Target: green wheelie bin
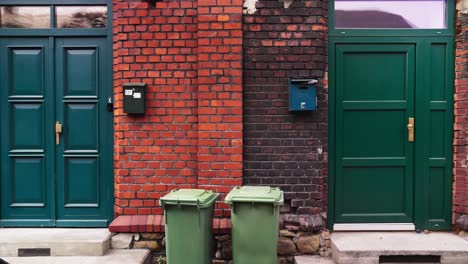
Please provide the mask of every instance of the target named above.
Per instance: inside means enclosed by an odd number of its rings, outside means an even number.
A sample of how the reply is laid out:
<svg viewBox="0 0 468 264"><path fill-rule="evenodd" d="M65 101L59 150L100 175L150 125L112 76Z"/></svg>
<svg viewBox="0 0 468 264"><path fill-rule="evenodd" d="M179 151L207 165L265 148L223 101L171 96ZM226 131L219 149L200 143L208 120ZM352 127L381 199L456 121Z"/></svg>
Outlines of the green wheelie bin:
<svg viewBox="0 0 468 264"><path fill-rule="evenodd" d="M284 202L283 192L279 188L275 188L262 186L246 186L234 188L226 197L225 202L231 206L232 232L233 264L277 264L277 247L279 228L279 211Z"/></svg>
<svg viewBox="0 0 468 264"><path fill-rule="evenodd" d="M176 189L161 198L161 205L164 209L165 215L166 247L167 264L185 264L189 263L196 264L206 264L212 262L213 245L212 224L214 209L214 204L219 195L211 191L196 189Z"/></svg>

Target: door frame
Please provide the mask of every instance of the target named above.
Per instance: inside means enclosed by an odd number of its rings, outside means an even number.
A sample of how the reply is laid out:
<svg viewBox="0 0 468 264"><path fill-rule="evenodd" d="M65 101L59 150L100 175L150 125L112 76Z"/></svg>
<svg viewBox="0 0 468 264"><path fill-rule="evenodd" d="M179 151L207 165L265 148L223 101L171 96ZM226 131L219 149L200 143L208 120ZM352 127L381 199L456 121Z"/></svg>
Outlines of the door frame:
<svg viewBox="0 0 468 264"><path fill-rule="evenodd" d="M453 99L455 51L455 31L456 5L454 0L447 0L446 17L447 29L334 29L335 0L329 1L328 16L329 20L328 62L328 146L329 150L328 161L328 185L327 228L333 231L335 223L335 212L336 154L336 80L336 55L335 44L382 43L404 43L417 42L421 44L432 41L446 41L448 46L447 59L447 64L452 64L448 69L446 82L450 90L447 97L448 111L453 113L454 105ZM428 184L427 177L416 177L427 173L425 166L420 165L427 163L424 154L426 150L424 144L415 144L415 158L414 171L415 175L414 190L414 223L416 230L428 229L439 230L449 230L451 227L430 228L426 220L428 207L423 203L427 196L424 188ZM447 148L447 169L452 177L444 180L450 181L445 190L446 202L451 212L452 204L452 187L453 175L452 171L453 161L453 114L446 119L446 123L451 133L447 133L445 142L451 146ZM428 86L427 78L423 78L428 72L424 70L417 70L416 79L421 78L422 82L416 83L415 96L420 93L424 100L429 100L429 92L424 92L424 88ZM402 230L401 225L395 224L394 226L388 225L376 224L376 229ZM424 57L426 49L419 49L416 53L416 57L425 61L422 63L430 63L429 59ZM421 137L428 127L416 129L416 137ZM376 230L374 229L366 229L364 224L352 224L360 230ZM452 225L452 214L448 217ZM415 115L419 114L416 107ZM417 204L422 205L419 209Z"/></svg>
<svg viewBox="0 0 468 264"><path fill-rule="evenodd" d="M37 29L26 29L0 28L0 37L32 38L37 37L48 38L50 46L49 51L52 57L55 58L55 38L60 37L106 37L105 43L108 48L104 56L106 62L104 66L106 70L104 76L109 84L107 88L109 96L114 97L113 84L113 26L112 22L113 14L113 4L112 0L2 0L1 5L52 6L51 19L51 26L55 15L54 5L66 6L87 5L93 6L98 5L107 5L108 24L106 28L93 28L89 29L75 28L62 29L57 28ZM112 161L103 164L105 173L105 180L108 184L108 193L102 195L106 195L108 200L107 207L107 226L114 219L114 167L113 163L114 149L114 140L113 113L109 113L111 116L103 131L107 131L112 136L104 137L105 141L102 145L107 146L107 150ZM53 73L47 74L47 78L51 78L51 84L55 85L55 59L52 59L51 64ZM90 226L84 222L76 225L73 225L77 227L82 226ZM0 213L0 227L2 227L2 217ZM52 148L53 155L56 155L55 148ZM0 164L0 166L10 166L7 164ZM4 125L1 129L8 129ZM56 191L56 184L53 189ZM52 202L55 202L55 197Z"/></svg>

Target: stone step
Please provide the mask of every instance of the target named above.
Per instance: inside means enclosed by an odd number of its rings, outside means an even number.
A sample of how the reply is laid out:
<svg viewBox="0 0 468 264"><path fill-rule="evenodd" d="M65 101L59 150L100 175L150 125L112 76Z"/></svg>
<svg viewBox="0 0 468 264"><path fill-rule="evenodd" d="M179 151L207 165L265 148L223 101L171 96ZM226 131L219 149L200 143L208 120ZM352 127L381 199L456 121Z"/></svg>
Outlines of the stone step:
<svg viewBox="0 0 468 264"><path fill-rule="evenodd" d="M136 249L134 250L110 250L103 256L72 256L64 257L66 256L44 257L12 257L0 258L10 264L150 264L150 251L145 249Z"/></svg>
<svg viewBox="0 0 468 264"><path fill-rule="evenodd" d="M5 228L0 230L0 257L17 257L23 254L30 255L44 254L40 256L103 256L110 247L110 241L111 233L106 229L59 228Z"/></svg>
<svg viewBox="0 0 468 264"><path fill-rule="evenodd" d="M468 264L468 241L454 234L441 232L433 232L428 234L411 232L334 232L331 237L332 254L334 261L338 264L378 264L381 256L441 256L440 264Z"/></svg>
<svg viewBox="0 0 468 264"><path fill-rule="evenodd" d="M295 259L295 264L335 264L335 263L332 259L318 256L309 256L306 255L302 256L297 256L293 259Z"/></svg>

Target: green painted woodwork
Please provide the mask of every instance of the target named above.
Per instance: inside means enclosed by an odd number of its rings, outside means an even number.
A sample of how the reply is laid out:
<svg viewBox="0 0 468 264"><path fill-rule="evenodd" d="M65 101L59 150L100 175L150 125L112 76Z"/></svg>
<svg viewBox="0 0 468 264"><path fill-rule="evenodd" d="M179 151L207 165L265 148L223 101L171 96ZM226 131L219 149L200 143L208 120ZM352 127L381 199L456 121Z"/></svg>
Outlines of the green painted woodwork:
<svg viewBox="0 0 468 264"><path fill-rule="evenodd" d="M18 48L11 50L10 54L12 63L10 66L12 67L12 72L17 73L27 70L28 74L28 78L24 78L24 76L20 74L13 74L12 77L10 89L10 95L41 96L44 90L43 83L43 74L44 70L43 66L44 52L41 48L28 48L24 49ZM28 65L27 69L23 69L23 65Z"/></svg>
<svg viewBox="0 0 468 264"><path fill-rule="evenodd" d="M98 51L96 47L79 48L69 47L65 47L63 50L63 64L65 71L64 75L68 78L64 79L65 96L97 96L97 91L96 86L98 78Z"/></svg>
<svg viewBox="0 0 468 264"><path fill-rule="evenodd" d="M336 129L343 132L336 135L335 156L337 160L335 189L336 187L335 222L340 223L391 222L411 222L413 217L413 145L407 140L406 127L408 118L414 116L414 98L415 46L410 44L336 44L336 90L337 102Z"/></svg>
<svg viewBox="0 0 468 264"><path fill-rule="evenodd" d="M54 152L51 132L53 101L47 100L53 96L53 91L44 88L52 86L50 75L46 74L46 70L52 68L51 46L47 38L30 39L2 38L0 42L0 119L2 124L0 138L1 142L0 150L1 192L0 196L1 202L0 218L3 225L9 225L15 222L25 226L31 225L31 221L38 225L49 226L54 224L50 221L54 218L54 184L54 175L48 172L53 171L53 163L49 157ZM30 74L32 78L27 78Z"/></svg>
<svg viewBox="0 0 468 264"><path fill-rule="evenodd" d="M333 223L414 223L418 229L447 230L451 225L452 145L453 103L454 42L452 37L397 37L393 36L381 37L370 36L368 37L330 37L330 50L329 147L330 151L329 168L329 205L329 228L333 228ZM415 142L408 142L407 126L409 117L415 117Z"/></svg>
<svg viewBox="0 0 468 264"><path fill-rule="evenodd" d="M450 229L452 221L451 217L452 201L452 171L453 121L453 94L454 72L454 45L453 38L445 40L439 39L435 39L426 42L426 48L429 55L424 58L428 65L427 69L429 78L426 78L427 84L430 89L426 89L425 100L425 106L421 113L425 118L424 126L420 132L420 136L425 137L430 139L427 145L421 146L422 156L422 171L423 175L428 175L423 180L424 193L425 197L423 206L426 217L421 220L424 227L436 230L443 230Z"/></svg>
<svg viewBox="0 0 468 264"><path fill-rule="evenodd" d="M45 180L44 175L44 158L26 157L16 157L11 159L11 168L12 172L11 183L11 197L10 195L11 202L11 206L18 208L25 206L38 207L43 207L45 203L44 198L45 194L43 189ZM26 182L27 184L22 184ZM30 176L34 175L34 177Z"/></svg>
<svg viewBox="0 0 468 264"><path fill-rule="evenodd" d="M52 226L75 227L81 226L98 227L107 226L112 217L113 208L112 169L112 149L113 145L112 116L106 109L107 98L112 95L111 48L109 40L106 36L98 37L49 37L0 38L0 121L6 125L1 127L0 168L1 175L0 188L0 226ZM54 124L58 121L64 124L59 146L55 144Z"/></svg>
<svg viewBox="0 0 468 264"><path fill-rule="evenodd" d="M107 219L106 212L109 200L109 184L105 177L107 168L101 165L113 159L107 150L110 147L103 145L104 137L109 137L102 128L111 113L106 111L106 103L109 90L99 88L108 86L107 79L98 77L106 70L105 39L101 38L57 38L55 51L56 67L56 112L57 120L61 120L64 128L62 142L57 148L57 174L63 176L57 178L57 223L67 225L76 220L87 220L102 221L102 225L106 225Z"/></svg>
<svg viewBox="0 0 468 264"><path fill-rule="evenodd" d="M12 116L10 124L11 142L11 146L13 150L26 149L41 149L44 145L44 113L43 104L29 103L20 103L18 102L11 105L10 110Z"/></svg>

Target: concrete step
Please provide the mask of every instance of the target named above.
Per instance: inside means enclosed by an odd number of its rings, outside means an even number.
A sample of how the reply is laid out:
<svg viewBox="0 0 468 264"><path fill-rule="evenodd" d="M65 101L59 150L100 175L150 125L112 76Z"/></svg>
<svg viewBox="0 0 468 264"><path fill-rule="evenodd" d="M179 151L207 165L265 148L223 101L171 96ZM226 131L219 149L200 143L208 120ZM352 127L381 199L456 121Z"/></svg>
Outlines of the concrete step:
<svg viewBox="0 0 468 264"><path fill-rule="evenodd" d="M336 232L331 235L332 253L334 261L338 264L378 264L380 256L441 256L440 264L468 264L468 241L456 235L450 233L434 232L429 234L410 232ZM423 264L428 262L419 262Z"/></svg>
<svg viewBox="0 0 468 264"><path fill-rule="evenodd" d="M145 249L136 249L134 250L110 250L103 256L74 256L62 257L58 256L54 257L11 257L1 258L5 261L10 264L149 264L150 260L150 251Z"/></svg>
<svg viewBox="0 0 468 264"><path fill-rule="evenodd" d="M318 256L309 256L305 255L303 256L296 256L295 259L295 264L335 264L335 262L331 259Z"/></svg>
<svg viewBox="0 0 468 264"><path fill-rule="evenodd" d="M23 252L30 256L31 251L37 251L31 255L43 254L40 256L103 256L110 247L110 241L111 233L106 229L92 229L70 228L5 228L0 230L0 257L19 257Z"/></svg>

